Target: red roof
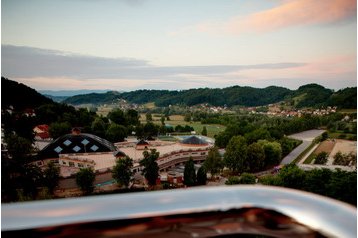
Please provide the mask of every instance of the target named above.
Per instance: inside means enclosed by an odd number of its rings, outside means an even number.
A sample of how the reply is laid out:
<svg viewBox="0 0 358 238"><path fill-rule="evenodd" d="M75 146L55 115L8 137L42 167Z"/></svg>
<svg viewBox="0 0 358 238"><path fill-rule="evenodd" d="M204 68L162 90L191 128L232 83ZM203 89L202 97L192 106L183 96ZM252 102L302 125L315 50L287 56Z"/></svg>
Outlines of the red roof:
<svg viewBox="0 0 358 238"><path fill-rule="evenodd" d="M50 138L49 133L47 132L42 132L40 133L36 133L36 136L38 136L42 139L46 139Z"/></svg>
<svg viewBox="0 0 358 238"><path fill-rule="evenodd" d="M43 125L37 125L36 127L45 132L48 132L49 128L50 127L46 124L41 124Z"/></svg>

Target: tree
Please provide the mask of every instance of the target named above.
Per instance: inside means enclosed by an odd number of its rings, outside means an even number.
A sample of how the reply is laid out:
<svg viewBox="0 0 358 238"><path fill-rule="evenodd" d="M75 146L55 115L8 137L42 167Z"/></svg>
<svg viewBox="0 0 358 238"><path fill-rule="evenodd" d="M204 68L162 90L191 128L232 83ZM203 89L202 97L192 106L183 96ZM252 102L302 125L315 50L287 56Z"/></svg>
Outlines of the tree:
<svg viewBox="0 0 358 238"><path fill-rule="evenodd" d="M186 113L184 117L184 121L189 122L191 121L191 113L189 112L187 113Z"/></svg>
<svg viewBox="0 0 358 238"><path fill-rule="evenodd" d="M230 139L230 140L226 148L226 152L224 156L224 162L226 166L234 172L242 173L243 172L248 170L246 162L247 156L247 146L245 138L241 136L235 136Z"/></svg>
<svg viewBox="0 0 358 238"><path fill-rule="evenodd" d="M196 182L196 176L195 171L194 162L192 158L191 158L185 163L184 174L184 184L188 186L194 186Z"/></svg>
<svg viewBox="0 0 358 238"><path fill-rule="evenodd" d="M129 125L138 125L140 123L139 120L139 115L137 111L133 109L129 109L128 111L127 109L125 116L126 120Z"/></svg>
<svg viewBox="0 0 358 238"><path fill-rule="evenodd" d="M163 115L161 118L161 125L164 126L165 124L165 117Z"/></svg>
<svg viewBox="0 0 358 238"><path fill-rule="evenodd" d="M100 137L104 137L106 132L106 125L102 118L98 117L92 122L91 127L91 129L94 134Z"/></svg>
<svg viewBox="0 0 358 238"><path fill-rule="evenodd" d="M94 188L94 186L93 184L95 180L95 174L92 168L81 168L79 172L76 173L76 183L85 194L89 194L93 192Z"/></svg>
<svg viewBox="0 0 358 238"><path fill-rule="evenodd" d="M124 112L120 109L116 109L112 110L112 111L108 113L107 117L111 120L111 122L115 123L119 125L127 125L126 117L125 116Z"/></svg>
<svg viewBox="0 0 358 238"><path fill-rule="evenodd" d="M112 172L112 176L116 181L119 185L124 186L127 188L131 179L133 173L132 172L133 164L133 160L127 156L125 158L119 159L116 161L116 165L113 168Z"/></svg>
<svg viewBox="0 0 358 238"><path fill-rule="evenodd" d="M328 139L328 134L326 131L322 133L321 137L321 141L324 141Z"/></svg>
<svg viewBox="0 0 358 238"><path fill-rule="evenodd" d="M19 161L23 160L22 161L26 160L33 151L32 145L31 141L25 138L15 135L11 134L13 135L10 135L5 137L6 147L8 150L9 155L14 159Z"/></svg>
<svg viewBox="0 0 358 238"><path fill-rule="evenodd" d="M256 143L253 143L249 145L247 149L247 166L248 166L250 171L255 172L259 171L264 168L265 162L265 152L263 148L260 144Z"/></svg>
<svg viewBox="0 0 358 238"><path fill-rule="evenodd" d="M48 163L46 168L44 171L44 183L46 187L47 187L50 194L53 194L54 189L58 186L60 174L60 168L53 162L49 162L51 163Z"/></svg>
<svg viewBox="0 0 358 238"><path fill-rule="evenodd" d="M328 160L328 153L324 152L321 152L317 155L316 156L314 163L315 164L326 164Z"/></svg>
<svg viewBox="0 0 358 238"><path fill-rule="evenodd" d="M207 179L207 174L206 170L204 166L201 166L197 172L197 178L196 176L197 185L206 185Z"/></svg>
<svg viewBox="0 0 358 238"><path fill-rule="evenodd" d="M115 123L111 123L106 132L106 138L109 140L113 142L117 142L124 141L127 135L127 130L125 126L119 125Z"/></svg>
<svg viewBox="0 0 358 238"><path fill-rule="evenodd" d="M152 115L149 111L147 114L146 112L146 121L149 122L153 121Z"/></svg>
<svg viewBox="0 0 358 238"><path fill-rule="evenodd" d="M66 134L70 133L71 129L71 125L67 122L53 122L55 123L51 123L49 127L49 133L51 137L55 139Z"/></svg>
<svg viewBox="0 0 358 238"><path fill-rule="evenodd" d="M143 152L144 160L143 158L140 162L140 165L144 167L142 173L147 180L149 185L152 186L156 185L156 182L158 178L159 174L159 167L156 161L159 156L159 151L158 153L155 149L151 149L150 152L146 151Z"/></svg>
<svg viewBox="0 0 358 238"><path fill-rule="evenodd" d="M154 124L155 123L149 122L148 122L144 125L143 129L145 138L149 138L157 135L159 130L159 126Z"/></svg>
<svg viewBox="0 0 358 238"><path fill-rule="evenodd" d="M206 171L210 172L211 176L212 177L219 173L220 171L223 167L223 163L217 147L215 146L209 150L208 155L203 165L204 166Z"/></svg>
<svg viewBox="0 0 358 238"><path fill-rule="evenodd" d="M271 137L270 133L267 129L259 128L247 133L245 133L245 139L246 139L248 144L250 144L254 142L258 142L256 141L261 140L270 139Z"/></svg>
<svg viewBox="0 0 358 238"><path fill-rule="evenodd" d="M25 196L29 196L33 199L36 197L37 193L37 188L42 186L43 179L43 175L42 171L38 166L30 164L28 164L23 166L23 170L21 176L20 182L23 189L23 192Z"/></svg>
<svg viewBox="0 0 358 238"><path fill-rule="evenodd" d="M294 188L295 189L299 189L303 187L304 182L306 178L306 175L304 171L300 169L299 169L297 165L285 165L280 171L278 175L278 176L281 180L284 187Z"/></svg>
<svg viewBox="0 0 358 238"><path fill-rule="evenodd" d="M201 133L203 136L207 136L207 130L206 126L204 126Z"/></svg>
<svg viewBox="0 0 358 238"><path fill-rule="evenodd" d="M276 165L280 163L282 155L282 151L281 146L278 142L269 142L265 140L261 140L257 142L261 145L262 145L265 152L265 165L268 166Z"/></svg>

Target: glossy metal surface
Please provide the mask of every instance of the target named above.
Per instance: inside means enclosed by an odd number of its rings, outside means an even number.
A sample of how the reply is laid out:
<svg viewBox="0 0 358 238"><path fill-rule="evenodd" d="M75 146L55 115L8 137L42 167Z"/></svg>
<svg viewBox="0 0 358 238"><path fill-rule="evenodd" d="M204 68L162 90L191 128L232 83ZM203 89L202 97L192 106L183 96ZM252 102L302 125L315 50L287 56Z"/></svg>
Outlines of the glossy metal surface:
<svg viewBox="0 0 358 238"><path fill-rule="evenodd" d="M11 235L11 231L51 227L64 227L75 224L88 224L85 229L93 228L97 224L99 228L107 221L113 231L113 226L118 226L116 235L125 235L124 231L132 230L131 235L143 236L143 232L147 235L157 231L156 237L164 232L184 232L175 228L180 224L182 229L187 228L187 237L204 237L223 234L242 233L258 233L279 237L286 237L290 231L290 237L356 237L356 230L357 220L355 207L327 198L309 193L283 188L263 186L242 186L200 187L186 189L99 196L6 204L2 204L2 232ZM162 224L162 228L166 231L158 229L158 224ZM206 232L195 231L199 227ZM101 237L111 237L103 235L107 233L101 232ZM145 228L137 229L142 224ZM323 236L316 236L316 232ZM126 224L132 224L125 228ZM132 229L134 224L136 229Z"/></svg>

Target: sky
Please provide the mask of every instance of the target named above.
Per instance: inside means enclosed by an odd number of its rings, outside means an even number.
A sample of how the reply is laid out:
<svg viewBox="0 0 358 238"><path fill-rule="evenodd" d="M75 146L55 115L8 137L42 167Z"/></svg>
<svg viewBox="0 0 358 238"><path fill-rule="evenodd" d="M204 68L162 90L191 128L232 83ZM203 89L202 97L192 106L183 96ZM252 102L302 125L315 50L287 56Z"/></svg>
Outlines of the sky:
<svg viewBox="0 0 358 238"><path fill-rule="evenodd" d="M357 86L357 0L175 0L16 0L1 0L1 75L39 90L107 89L122 91L129 91L139 89L163 89L178 90L201 87L222 88L236 85L262 88L273 85L296 89L303 84L316 83L335 90Z"/></svg>

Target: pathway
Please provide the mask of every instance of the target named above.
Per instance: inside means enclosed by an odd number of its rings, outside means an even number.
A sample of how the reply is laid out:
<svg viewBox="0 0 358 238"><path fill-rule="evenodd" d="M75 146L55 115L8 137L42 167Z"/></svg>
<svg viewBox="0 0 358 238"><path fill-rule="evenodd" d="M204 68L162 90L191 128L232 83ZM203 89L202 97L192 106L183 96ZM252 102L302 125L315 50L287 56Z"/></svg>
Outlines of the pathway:
<svg viewBox="0 0 358 238"><path fill-rule="evenodd" d="M297 147L281 161L281 165L284 165L289 164L295 159L311 144L314 139L322 134L325 130L320 130L316 129L314 130L310 130L294 134L287 136L290 138L301 140L304 141Z"/></svg>

